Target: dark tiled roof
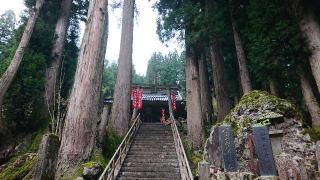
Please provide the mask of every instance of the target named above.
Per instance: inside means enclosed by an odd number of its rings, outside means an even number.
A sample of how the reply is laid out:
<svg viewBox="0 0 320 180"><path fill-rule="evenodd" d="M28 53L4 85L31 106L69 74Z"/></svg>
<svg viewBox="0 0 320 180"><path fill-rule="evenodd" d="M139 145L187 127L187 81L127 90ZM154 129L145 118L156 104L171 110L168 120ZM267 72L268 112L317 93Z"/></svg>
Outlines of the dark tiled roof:
<svg viewBox="0 0 320 180"><path fill-rule="evenodd" d="M144 101L168 101L168 97L167 95L155 94L143 94L142 99ZM177 97L177 101L181 101L182 99L181 95L179 94L175 97Z"/></svg>
<svg viewBox="0 0 320 180"><path fill-rule="evenodd" d="M168 101L168 96L165 94L143 94L142 96L142 100L145 101ZM178 91L178 95L177 93L176 98L177 101L181 101L183 100L182 97ZM112 103L113 101L113 99L106 99L105 98L104 103ZM132 101L132 96L131 99Z"/></svg>

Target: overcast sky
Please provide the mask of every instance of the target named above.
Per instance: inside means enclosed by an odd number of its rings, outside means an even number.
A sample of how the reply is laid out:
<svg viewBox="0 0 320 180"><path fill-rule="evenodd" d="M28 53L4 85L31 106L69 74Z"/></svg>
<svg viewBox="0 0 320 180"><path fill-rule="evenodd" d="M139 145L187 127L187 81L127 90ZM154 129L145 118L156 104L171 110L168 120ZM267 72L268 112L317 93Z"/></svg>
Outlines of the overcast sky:
<svg viewBox="0 0 320 180"><path fill-rule="evenodd" d="M168 47L160 42L156 33L156 28L157 12L153 10L152 6L156 0L147 1L149 0L137 0L136 3L139 14L135 20L134 28L133 49L133 63L136 69L139 74L145 74L147 67L147 63L153 52L159 51L165 54L176 49L181 53L181 46L174 39L170 42L166 43ZM113 61L117 61L119 53L120 46L121 28L121 16L122 12L121 8L114 10L115 11L109 9L109 33L107 50L106 55L106 59ZM15 13L18 18L21 12L25 7L22 0L0 0L0 14L7 10L12 9Z"/></svg>

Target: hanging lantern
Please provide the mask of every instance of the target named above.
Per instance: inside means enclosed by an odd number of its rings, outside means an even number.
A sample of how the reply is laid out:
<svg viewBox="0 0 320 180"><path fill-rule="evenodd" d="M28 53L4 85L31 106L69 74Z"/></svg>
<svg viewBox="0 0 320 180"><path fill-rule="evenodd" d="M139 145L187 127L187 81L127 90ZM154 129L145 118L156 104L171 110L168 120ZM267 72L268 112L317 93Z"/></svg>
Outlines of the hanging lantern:
<svg viewBox="0 0 320 180"><path fill-rule="evenodd" d="M172 107L173 111L176 111L176 96L175 92L173 92L171 93Z"/></svg>
<svg viewBox="0 0 320 180"><path fill-rule="evenodd" d="M137 108L137 88L133 88L132 93L132 107L133 109Z"/></svg>

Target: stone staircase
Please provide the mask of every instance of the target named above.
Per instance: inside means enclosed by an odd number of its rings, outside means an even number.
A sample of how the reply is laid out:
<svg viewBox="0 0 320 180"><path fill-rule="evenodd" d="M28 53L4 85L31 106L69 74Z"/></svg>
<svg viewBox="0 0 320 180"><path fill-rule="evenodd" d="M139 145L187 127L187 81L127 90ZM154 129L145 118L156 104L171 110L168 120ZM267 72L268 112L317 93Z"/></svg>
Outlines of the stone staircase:
<svg viewBox="0 0 320 180"><path fill-rule="evenodd" d="M156 179L154 180L167 179L176 180L181 179L181 175L179 167L179 163L177 155L171 128L170 125L166 126L159 123L142 123L138 130L126 157L122 165L119 173L117 179L121 180L142 179Z"/></svg>

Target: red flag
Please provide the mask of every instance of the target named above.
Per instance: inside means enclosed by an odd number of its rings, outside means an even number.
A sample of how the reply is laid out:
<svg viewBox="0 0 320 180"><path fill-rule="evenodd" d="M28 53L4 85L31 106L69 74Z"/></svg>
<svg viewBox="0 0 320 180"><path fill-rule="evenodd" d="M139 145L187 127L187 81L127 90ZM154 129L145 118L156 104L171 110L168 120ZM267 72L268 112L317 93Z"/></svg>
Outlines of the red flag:
<svg viewBox="0 0 320 180"><path fill-rule="evenodd" d="M132 107L133 109L137 108L137 88L133 88L132 93Z"/></svg>
<svg viewBox="0 0 320 180"><path fill-rule="evenodd" d="M161 124L164 124L165 122L165 111L162 107L161 109L161 115L160 120Z"/></svg>
<svg viewBox="0 0 320 180"><path fill-rule="evenodd" d="M137 101L137 109L141 110L142 108L142 100L143 90L144 89L140 88L138 90L138 94L137 98L138 96Z"/></svg>
<svg viewBox="0 0 320 180"><path fill-rule="evenodd" d="M176 109L176 96L175 92L172 92L171 96L172 102L172 108L174 112Z"/></svg>

